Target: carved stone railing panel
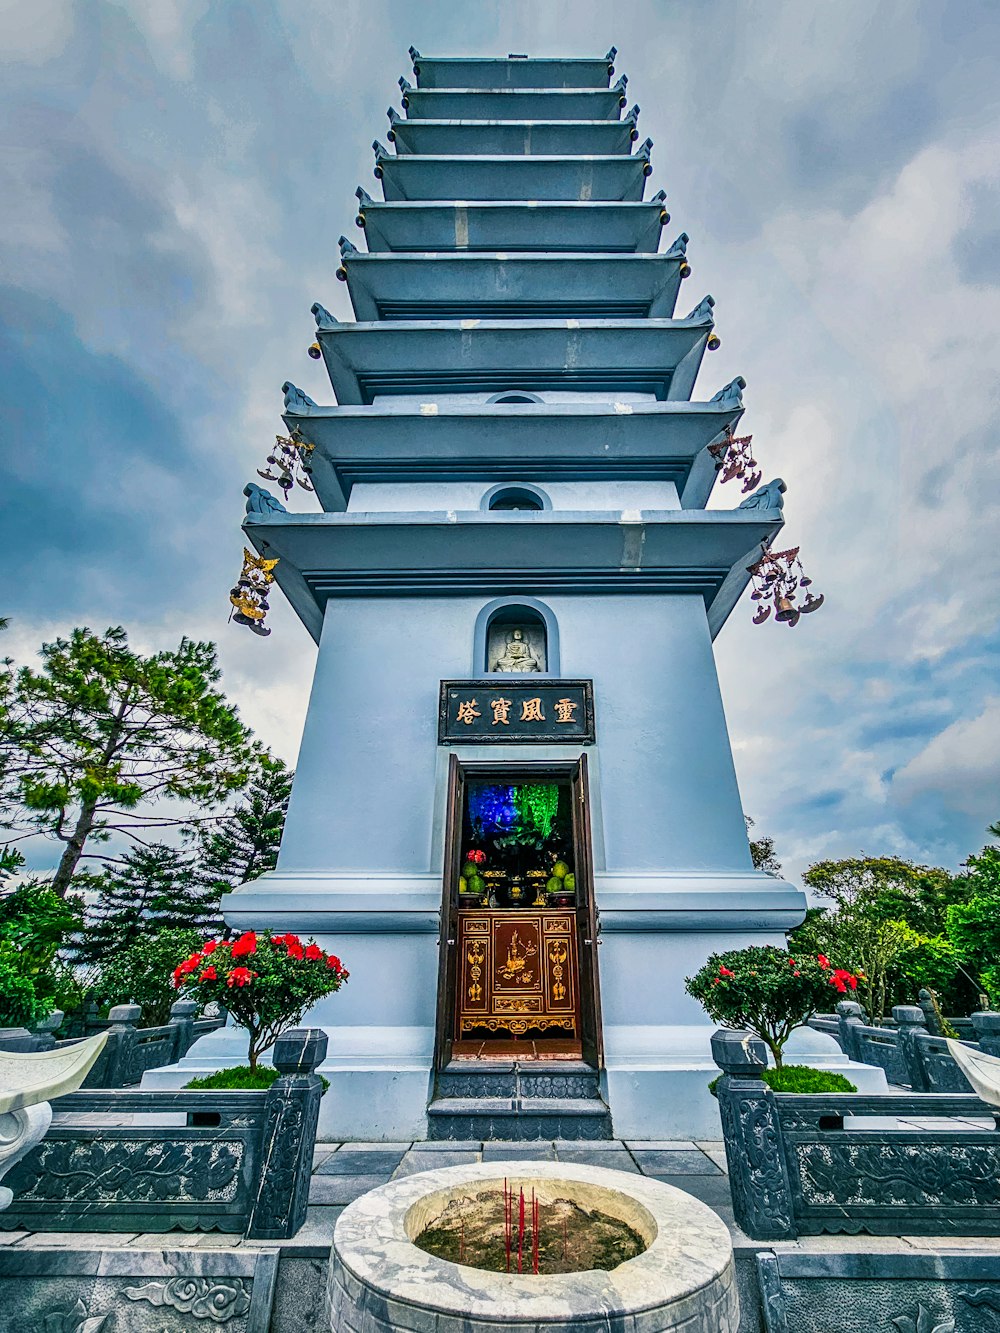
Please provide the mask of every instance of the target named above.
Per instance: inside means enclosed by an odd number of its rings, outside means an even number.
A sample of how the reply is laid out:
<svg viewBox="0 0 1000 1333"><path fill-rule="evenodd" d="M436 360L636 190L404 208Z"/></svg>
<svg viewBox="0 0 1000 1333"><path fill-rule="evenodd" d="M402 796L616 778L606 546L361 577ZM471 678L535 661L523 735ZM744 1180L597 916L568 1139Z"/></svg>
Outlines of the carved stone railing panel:
<svg viewBox="0 0 1000 1333"><path fill-rule="evenodd" d="M0 1229L12 1230L23 1226L35 1231L129 1231L212 1230L278 1239L293 1236L304 1220L322 1085L314 1070L325 1056L327 1038L321 1030L301 1029L281 1037L275 1047L274 1061L281 1075L268 1091L83 1091L60 1099L59 1110L70 1115L99 1113L126 1123L99 1125L61 1122L11 1170L5 1181L15 1196L9 1209L0 1214ZM189 1121L183 1127L171 1123L180 1112ZM126 1122L141 1114L139 1125ZM148 1123L152 1114L162 1123Z"/></svg>
<svg viewBox="0 0 1000 1333"><path fill-rule="evenodd" d="M775 1094L761 1080L764 1065L761 1044L747 1033L715 1033L712 1054L724 1073L717 1086L736 1222L757 1240L825 1233L1000 1235L1000 1131L971 1128L961 1120L992 1117L991 1109L975 1095L912 1094L886 1095L842 1094L803 1095ZM895 1126L899 1120L953 1118L954 1128L923 1130ZM852 1128L852 1118L884 1117L887 1128Z"/></svg>

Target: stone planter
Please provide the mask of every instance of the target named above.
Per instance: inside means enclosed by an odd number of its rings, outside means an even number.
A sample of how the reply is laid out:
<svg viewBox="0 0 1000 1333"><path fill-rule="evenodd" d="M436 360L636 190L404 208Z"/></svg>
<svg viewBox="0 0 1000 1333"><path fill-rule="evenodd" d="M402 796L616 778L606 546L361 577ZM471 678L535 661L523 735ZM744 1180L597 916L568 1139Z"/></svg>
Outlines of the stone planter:
<svg viewBox="0 0 1000 1333"><path fill-rule="evenodd" d="M523 1161L469 1165L414 1174L372 1191L348 1206L336 1223L328 1276L327 1307L330 1328L338 1333L391 1333L398 1329L444 1333L528 1333L543 1325L547 1333L598 1332L660 1333L683 1329L684 1333L737 1333L739 1314L731 1243L726 1225L709 1208L682 1191L648 1178L586 1165ZM608 1272L593 1270L546 1276L493 1273L439 1259L414 1246L413 1239L451 1201L492 1186L499 1190L505 1178L515 1187L534 1188L543 1204L564 1197L624 1220L648 1242L646 1252Z"/></svg>

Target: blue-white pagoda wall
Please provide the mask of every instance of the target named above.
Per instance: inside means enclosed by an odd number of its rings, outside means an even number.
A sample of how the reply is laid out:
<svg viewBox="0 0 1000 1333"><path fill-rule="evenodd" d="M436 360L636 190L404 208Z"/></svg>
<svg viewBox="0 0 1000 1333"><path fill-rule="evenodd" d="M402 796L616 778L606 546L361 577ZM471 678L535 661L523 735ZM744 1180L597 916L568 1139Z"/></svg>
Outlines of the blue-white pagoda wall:
<svg viewBox="0 0 1000 1333"><path fill-rule="evenodd" d="M441 824L443 788L437 777L437 692L440 679L483 674L483 663L473 660L474 628L484 600L470 598L342 600L328 606L278 871L334 870L440 871L431 853ZM598 742L592 749L595 861L600 870L750 870L751 864L703 602L698 596L546 597L559 628L561 676L594 678ZM514 758L538 757L538 747L510 747ZM488 747L485 755L500 758L498 747Z"/></svg>

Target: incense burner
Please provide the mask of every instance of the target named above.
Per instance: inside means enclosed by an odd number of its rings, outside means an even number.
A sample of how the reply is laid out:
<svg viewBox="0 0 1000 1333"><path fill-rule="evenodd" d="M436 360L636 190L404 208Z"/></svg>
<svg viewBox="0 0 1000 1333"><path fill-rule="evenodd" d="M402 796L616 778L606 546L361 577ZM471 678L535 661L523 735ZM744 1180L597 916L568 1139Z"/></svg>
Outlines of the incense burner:
<svg viewBox="0 0 1000 1333"><path fill-rule="evenodd" d="M444 1333L499 1333L544 1325L547 1333L628 1329L636 1333L737 1333L739 1311L732 1248L727 1227L706 1205L677 1189L649 1178L580 1164L520 1161L453 1167L406 1176L366 1194L345 1209L336 1224L328 1274L327 1305L330 1329L386 1333L399 1329ZM490 1272L437 1258L412 1243L426 1225L450 1203L505 1184L511 1189L533 1191L543 1204L563 1197L621 1219L642 1236L646 1251L609 1271L588 1270L551 1276Z"/></svg>

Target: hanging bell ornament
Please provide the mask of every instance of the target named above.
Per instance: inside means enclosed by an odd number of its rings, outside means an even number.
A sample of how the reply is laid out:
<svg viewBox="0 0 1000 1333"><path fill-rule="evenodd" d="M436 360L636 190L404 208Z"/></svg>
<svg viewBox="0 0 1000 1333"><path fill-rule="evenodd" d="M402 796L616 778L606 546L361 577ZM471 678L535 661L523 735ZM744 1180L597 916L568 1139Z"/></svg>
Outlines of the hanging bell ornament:
<svg viewBox="0 0 1000 1333"><path fill-rule="evenodd" d="M318 342L313 342L307 350L310 358L317 360L321 358L322 354L321 348Z"/></svg>

